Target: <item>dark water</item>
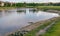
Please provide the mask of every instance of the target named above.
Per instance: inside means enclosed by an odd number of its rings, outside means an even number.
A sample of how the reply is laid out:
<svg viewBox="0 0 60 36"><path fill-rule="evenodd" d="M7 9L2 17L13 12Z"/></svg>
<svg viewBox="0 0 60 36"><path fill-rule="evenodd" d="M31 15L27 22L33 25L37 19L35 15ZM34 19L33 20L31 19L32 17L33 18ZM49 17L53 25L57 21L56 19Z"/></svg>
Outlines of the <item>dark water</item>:
<svg viewBox="0 0 60 36"><path fill-rule="evenodd" d="M49 13L41 11L33 11L33 9L31 8L19 8L21 9L17 9L5 10L0 10L0 35L10 32L11 32L18 29L28 25L30 24L27 22L35 22L47 19L54 17L60 16L58 14L54 13ZM23 10L19 12L16 11L19 10Z"/></svg>

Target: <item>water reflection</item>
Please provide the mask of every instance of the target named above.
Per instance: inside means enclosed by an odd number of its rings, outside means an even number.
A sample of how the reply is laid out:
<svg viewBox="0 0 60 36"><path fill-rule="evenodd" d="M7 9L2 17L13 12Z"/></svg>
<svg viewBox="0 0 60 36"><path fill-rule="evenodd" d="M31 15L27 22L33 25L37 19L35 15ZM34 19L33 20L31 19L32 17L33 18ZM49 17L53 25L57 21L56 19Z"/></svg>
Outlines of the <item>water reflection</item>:
<svg viewBox="0 0 60 36"><path fill-rule="evenodd" d="M8 33L6 32L11 32L17 29L21 28L25 26L29 25L31 25L27 23L30 22L35 22L47 19L54 17L60 16L57 14L53 13L49 13L41 11L33 11L33 9L31 8L20 8L18 9L6 10L1 10L0 15L0 33L3 34ZM16 12L19 10L24 10L20 12ZM31 10L31 11L30 12L30 10Z"/></svg>
<svg viewBox="0 0 60 36"><path fill-rule="evenodd" d="M23 9L24 8L19 8L18 7L17 12L22 13L20 12L25 12L25 14L28 9L28 12L34 12L32 13L37 12L38 12L38 10L34 8L29 8L31 9L27 8Z"/></svg>

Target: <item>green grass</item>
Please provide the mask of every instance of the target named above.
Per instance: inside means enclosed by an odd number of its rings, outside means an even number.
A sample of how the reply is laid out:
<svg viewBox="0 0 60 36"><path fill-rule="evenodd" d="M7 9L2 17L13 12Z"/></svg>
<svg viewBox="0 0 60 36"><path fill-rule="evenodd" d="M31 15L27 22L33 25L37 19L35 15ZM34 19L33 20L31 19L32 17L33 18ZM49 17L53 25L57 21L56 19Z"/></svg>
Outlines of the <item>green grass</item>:
<svg viewBox="0 0 60 36"><path fill-rule="evenodd" d="M47 10L51 10L49 9L54 10L60 10L60 6L28 6L24 7L18 7L21 8L28 8L26 7L31 8L37 8L41 10L45 10L43 11ZM13 8L18 8L16 7L0 7L0 9L4 9Z"/></svg>
<svg viewBox="0 0 60 36"><path fill-rule="evenodd" d="M60 20L59 19L55 19L57 20L53 20L56 21L55 25L52 26L47 32L48 33L41 35L43 36L60 36ZM36 36L36 33L41 29L42 29L52 23L53 21L50 22L43 23L45 24L41 26L40 26L37 28L31 31L24 35L27 36ZM55 34L56 34L57 35L55 35Z"/></svg>
<svg viewBox="0 0 60 36"><path fill-rule="evenodd" d="M2 9L13 9L17 7L0 7L0 11Z"/></svg>
<svg viewBox="0 0 60 36"><path fill-rule="evenodd" d="M60 36L60 19L59 21L54 24L56 25L54 25L43 35L41 36Z"/></svg>
<svg viewBox="0 0 60 36"><path fill-rule="evenodd" d="M42 29L53 22L50 22L52 21L48 22L47 22L41 26L40 26L37 28L31 31L24 35L25 36L36 36L36 33L41 29Z"/></svg>
<svg viewBox="0 0 60 36"><path fill-rule="evenodd" d="M37 6L39 7L35 7L41 10L60 10L60 6Z"/></svg>

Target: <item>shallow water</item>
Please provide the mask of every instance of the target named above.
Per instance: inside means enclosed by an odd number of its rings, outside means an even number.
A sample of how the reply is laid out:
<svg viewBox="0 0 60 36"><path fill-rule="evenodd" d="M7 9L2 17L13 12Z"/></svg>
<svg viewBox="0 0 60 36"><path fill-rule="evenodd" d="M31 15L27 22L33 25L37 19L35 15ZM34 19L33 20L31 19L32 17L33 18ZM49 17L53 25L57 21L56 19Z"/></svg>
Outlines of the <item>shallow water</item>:
<svg viewBox="0 0 60 36"><path fill-rule="evenodd" d="M55 13L51 13L40 11L33 11L33 9L31 8L18 8L20 9L16 9L4 10L0 10L0 34L2 35L6 33L11 32L18 29L28 25L30 24L27 22L35 22L47 19L51 19L50 18L59 16L59 15ZM21 12L17 12L17 10L23 10Z"/></svg>

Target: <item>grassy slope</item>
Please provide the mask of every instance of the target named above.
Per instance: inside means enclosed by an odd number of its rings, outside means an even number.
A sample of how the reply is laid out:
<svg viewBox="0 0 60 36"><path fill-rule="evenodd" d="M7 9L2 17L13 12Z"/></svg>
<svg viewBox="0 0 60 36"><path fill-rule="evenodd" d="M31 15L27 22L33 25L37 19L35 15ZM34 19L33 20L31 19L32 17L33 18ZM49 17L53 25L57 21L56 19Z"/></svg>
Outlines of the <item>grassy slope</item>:
<svg viewBox="0 0 60 36"><path fill-rule="evenodd" d="M56 24L48 30L46 34L42 35L43 36L60 36L60 21L56 22L58 23L54 23Z"/></svg>
<svg viewBox="0 0 60 36"><path fill-rule="evenodd" d="M48 25L52 23L52 21L50 22L46 22L44 25L40 26L37 28L31 31L24 35L27 36L36 36L36 33L41 29L42 29Z"/></svg>
<svg viewBox="0 0 60 36"><path fill-rule="evenodd" d="M35 7L42 10L43 8L43 10L46 9L56 10L60 10L60 6L37 6L39 7Z"/></svg>

